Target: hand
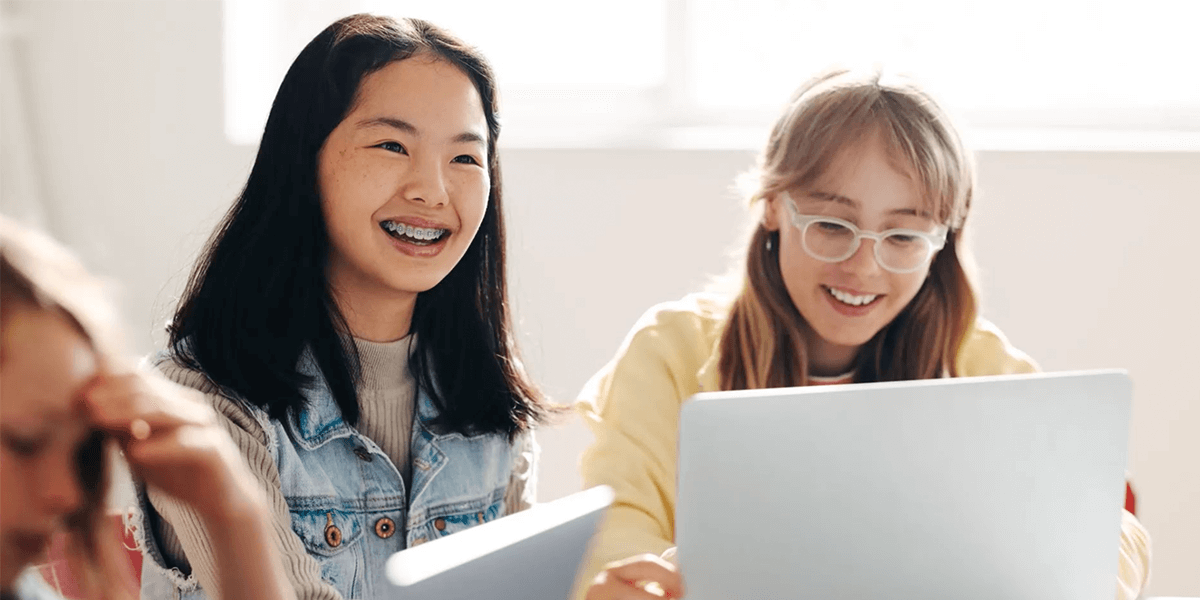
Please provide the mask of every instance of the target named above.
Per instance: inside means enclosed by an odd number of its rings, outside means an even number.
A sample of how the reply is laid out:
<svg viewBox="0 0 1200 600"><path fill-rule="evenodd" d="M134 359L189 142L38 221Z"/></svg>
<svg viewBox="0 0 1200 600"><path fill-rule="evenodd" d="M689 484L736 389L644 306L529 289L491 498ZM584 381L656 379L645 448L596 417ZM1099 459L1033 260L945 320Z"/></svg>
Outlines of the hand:
<svg viewBox="0 0 1200 600"><path fill-rule="evenodd" d="M609 564L593 581L586 594L586 600L657 600L661 598L684 598L684 590L681 576L677 567L661 557L651 554L643 554Z"/></svg>
<svg viewBox="0 0 1200 600"><path fill-rule="evenodd" d="M214 411L191 391L172 383L153 372L136 371L127 373L98 375L82 393L82 403L95 426L105 431L119 442L133 472L147 483L186 503L204 518L226 520L265 509L265 501L228 434L219 427Z"/></svg>

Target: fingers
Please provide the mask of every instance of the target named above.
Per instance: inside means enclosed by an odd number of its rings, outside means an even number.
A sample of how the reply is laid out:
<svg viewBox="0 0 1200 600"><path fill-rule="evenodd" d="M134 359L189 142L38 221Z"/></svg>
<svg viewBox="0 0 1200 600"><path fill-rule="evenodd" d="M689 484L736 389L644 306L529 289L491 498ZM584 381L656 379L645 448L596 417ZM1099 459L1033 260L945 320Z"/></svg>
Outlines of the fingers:
<svg viewBox="0 0 1200 600"><path fill-rule="evenodd" d="M83 392L83 404L90 417L96 425L121 439L147 439L155 430L165 430L184 425L206 425L215 422L214 415L209 407L193 398L183 389L165 380L147 373L129 373L117 375L108 374L97 376Z"/></svg>
<svg viewBox="0 0 1200 600"><path fill-rule="evenodd" d="M238 450L226 432L217 426L184 425L164 432L157 432L147 440L130 440L125 445L125 455L135 476L147 484L187 505L210 524L231 523L251 513L266 515L266 499Z"/></svg>
<svg viewBox="0 0 1200 600"><path fill-rule="evenodd" d="M169 466L181 469L191 464L202 463L206 455L220 453L217 449L211 448L204 436L205 430L187 426L183 426L150 438L129 444L125 456L132 466L140 470L153 469Z"/></svg>
<svg viewBox="0 0 1200 600"><path fill-rule="evenodd" d="M598 575L587 595L588 600L657 600L661 598L682 598L685 593L681 577L676 567L659 557L651 554L645 554L610 564L606 570Z"/></svg>

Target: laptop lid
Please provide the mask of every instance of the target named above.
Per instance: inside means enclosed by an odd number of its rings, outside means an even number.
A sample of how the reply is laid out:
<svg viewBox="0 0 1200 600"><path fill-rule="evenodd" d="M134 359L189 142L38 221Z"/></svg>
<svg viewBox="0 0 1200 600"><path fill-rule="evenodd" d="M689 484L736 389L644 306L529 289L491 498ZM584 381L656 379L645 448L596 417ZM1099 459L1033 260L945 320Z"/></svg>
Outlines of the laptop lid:
<svg viewBox="0 0 1200 600"><path fill-rule="evenodd" d="M565 600L570 594L591 539L605 510L612 503L613 491L605 486L597 486L424 544L393 554L386 563L387 576L396 589L392 597L408 600L477 600L483 598L518 598L532 600Z"/></svg>
<svg viewBox="0 0 1200 600"><path fill-rule="evenodd" d="M740 598L938 598L1095 600L1115 595L1131 385L1124 371L1098 371L703 393L686 402L681 413L677 527L678 559L692 600Z"/></svg>

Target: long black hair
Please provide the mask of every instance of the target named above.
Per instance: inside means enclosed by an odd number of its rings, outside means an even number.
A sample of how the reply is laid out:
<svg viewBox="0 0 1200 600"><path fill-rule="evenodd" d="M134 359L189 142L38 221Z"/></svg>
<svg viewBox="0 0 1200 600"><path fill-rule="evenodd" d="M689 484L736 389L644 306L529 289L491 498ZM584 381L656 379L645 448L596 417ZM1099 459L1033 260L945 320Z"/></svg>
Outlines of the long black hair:
<svg viewBox="0 0 1200 600"><path fill-rule="evenodd" d="M361 376L358 356L345 321L331 295L326 269L330 246L317 187L317 156L327 137L352 109L363 78L390 63L417 55L431 56L458 67L471 79L481 98L488 129L489 199L481 227L462 259L442 281L417 297L410 331L417 335L408 366L420 387L432 397L441 414L435 425L447 432L517 434L553 412L520 365L507 302L500 165L495 146L499 131L495 80L489 64L478 51L428 22L360 14L338 20L315 37L292 63L274 100L252 171L242 193L218 227L194 269L169 329L171 350L182 363L203 372L224 391L265 409L276 420L305 407L301 389L312 383L297 370L304 349L310 350L346 421L356 424L360 411L354 386Z"/></svg>

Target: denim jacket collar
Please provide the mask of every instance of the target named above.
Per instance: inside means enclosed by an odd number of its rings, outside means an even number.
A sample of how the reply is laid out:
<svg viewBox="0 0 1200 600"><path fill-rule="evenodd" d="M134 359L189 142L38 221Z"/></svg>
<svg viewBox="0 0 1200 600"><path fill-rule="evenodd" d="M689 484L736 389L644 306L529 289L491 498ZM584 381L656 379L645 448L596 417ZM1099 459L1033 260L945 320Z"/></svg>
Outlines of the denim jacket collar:
<svg viewBox="0 0 1200 600"><path fill-rule="evenodd" d="M341 411L323 374L310 351L306 349L299 359L297 369L300 374L309 378L313 382L302 391L307 401L305 410L291 413L290 422L302 447L312 450L334 439L345 437L351 434L352 428L344 421ZM435 419L439 413L431 398L422 390L418 390L416 401L416 421L424 425Z"/></svg>
<svg viewBox="0 0 1200 600"><path fill-rule="evenodd" d="M305 408L300 411L289 411L289 423L296 435L296 443L307 450L316 449L332 440L350 436L355 432L344 420L341 411L325 379L310 350L305 349L300 358L297 368L300 374L311 378L312 383L302 390L307 402Z"/></svg>
<svg viewBox="0 0 1200 600"><path fill-rule="evenodd" d="M314 450L333 440L348 437L359 437L368 450L386 460L386 455L372 442L346 423L327 383L310 351L306 350L302 355L297 368L301 374L312 378L313 383L303 391L308 404L303 411L290 412L289 424L295 435L297 445L307 450ZM417 504L423 491L428 487L428 483L442 468L446 461L446 455L439 447L439 441L459 434L436 434L430 424L440 414L430 395L418 386L415 415L410 446L410 455L413 466L411 488L409 495L410 501Z"/></svg>

